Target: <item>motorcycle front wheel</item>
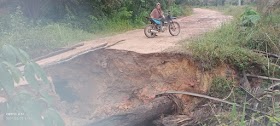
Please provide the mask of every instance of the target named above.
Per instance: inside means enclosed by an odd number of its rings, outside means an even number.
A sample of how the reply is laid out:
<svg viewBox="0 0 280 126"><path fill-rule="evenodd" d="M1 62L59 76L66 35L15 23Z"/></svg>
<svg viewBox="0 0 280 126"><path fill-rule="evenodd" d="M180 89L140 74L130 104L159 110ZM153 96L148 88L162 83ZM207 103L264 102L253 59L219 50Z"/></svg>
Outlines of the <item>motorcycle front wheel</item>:
<svg viewBox="0 0 280 126"><path fill-rule="evenodd" d="M179 35L180 31L180 26L178 22L171 22L169 25L169 32L172 36L176 36Z"/></svg>
<svg viewBox="0 0 280 126"><path fill-rule="evenodd" d="M150 31L152 30L156 30L156 29L155 25L151 24L149 25L146 27L145 26L144 32L146 36L146 37L150 38L154 38L156 35L157 34Z"/></svg>

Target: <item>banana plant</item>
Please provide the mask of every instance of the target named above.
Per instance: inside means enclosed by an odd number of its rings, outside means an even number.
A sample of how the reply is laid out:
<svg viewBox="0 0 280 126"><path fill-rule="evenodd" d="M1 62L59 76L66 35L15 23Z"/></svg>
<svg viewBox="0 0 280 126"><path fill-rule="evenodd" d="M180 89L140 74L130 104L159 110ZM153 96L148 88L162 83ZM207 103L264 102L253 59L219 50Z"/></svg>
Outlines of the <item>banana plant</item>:
<svg viewBox="0 0 280 126"><path fill-rule="evenodd" d="M52 106L52 98L48 91L43 87L47 87L50 83L43 69L36 63L32 61L26 52L21 49L16 48L10 45L5 45L1 48L0 55L0 87L2 92L4 92L6 100L4 108L0 108L4 110L4 123L8 126L63 126L65 125L63 120L59 114ZM24 79L27 83L28 88L16 88L16 84L17 84ZM15 66L19 63L24 64L24 69L25 70L21 71Z"/></svg>

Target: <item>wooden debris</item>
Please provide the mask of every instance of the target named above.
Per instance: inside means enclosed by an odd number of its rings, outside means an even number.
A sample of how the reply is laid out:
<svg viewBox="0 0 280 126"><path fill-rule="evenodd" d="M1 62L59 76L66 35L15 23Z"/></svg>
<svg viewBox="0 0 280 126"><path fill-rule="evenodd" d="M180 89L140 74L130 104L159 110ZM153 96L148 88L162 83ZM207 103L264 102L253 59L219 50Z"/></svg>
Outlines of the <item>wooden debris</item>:
<svg viewBox="0 0 280 126"><path fill-rule="evenodd" d="M186 92L180 91L168 91L162 94L183 94L197 97L204 98L220 102L225 103L231 105L236 105L234 106L242 108L245 107L236 103L231 102L217 98L209 96L196 93L189 92L185 91ZM269 116L270 115L266 113L258 110L246 107L245 109L248 110L258 113Z"/></svg>
<svg viewBox="0 0 280 126"><path fill-rule="evenodd" d="M33 59L34 62L35 60L35 62L40 60L54 56L60 54L71 50L76 49L76 48L84 45L84 43L79 43L81 44L77 44L68 48L67 48L53 52L49 54L43 56ZM15 66L19 67L24 66L22 65L24 64L20 63Z"/></svg>
<svg viewBox="0 0 280 126"><path fill-rule="evenodd" d="M140 106L128 112L122 114L114 115L99 121L91 123L85 126L145 126L151 124L153 120L154 120L158 118L163 114L171 114L174 110L174 106L175 104L172 99L169 98L165 96L160 97L156 98L148 104Z"/></svg>
<svg viewBox="0 0 280 126"><path fill-rule="evenodd" d="M67 48L53 52L47 55L39 57L34 59L34 61L38 61L46 58L54 56L58 54L66 52L71 50L76 49L76 48L84 45L84 43L79 43L81 44L77 44L68 48Z"/></svg>
<svg viewBox="0 0 280 126"><path fill-rule="evenodd" d="M254 51L254 52L259 53L266 56L274 58L280 58L280 56L276 54L268 53L263 51L255 50Z"/></svg>
<svg viewBox="0 0 280 126"><path fill-rule="evenodd" d="M247 77L250 77L262 79L276 81L280 81L280 79L278 78L273 78L264 76L260 76L256 75L246 74Z"/></svg>
<svg viewBox="0 0 280 126"><path fill-rule="evenodd" d="M245 71L241 72L243 73L243 77L241 83L239 87L240 88L244 91L246 92L246 95L247 93L250 97L255 99L259 102L261 101L254 95L253 95L251 91L252 91L251 85L246 75Z"/></svg>

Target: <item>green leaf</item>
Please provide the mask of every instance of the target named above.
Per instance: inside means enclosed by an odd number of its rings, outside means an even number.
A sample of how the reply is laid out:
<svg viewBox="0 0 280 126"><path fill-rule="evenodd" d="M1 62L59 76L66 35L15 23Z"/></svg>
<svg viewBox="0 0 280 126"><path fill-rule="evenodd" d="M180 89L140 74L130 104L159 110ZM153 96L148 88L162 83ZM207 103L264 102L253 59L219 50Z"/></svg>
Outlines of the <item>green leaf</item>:
<svg viewBox="0 0 280 126"><path fill-rule="evenodd" d="M11 104L15 107L20 107L27 101L31 100L33 98L33 94L32 94L29 92L23 89L24 90L21 90L18 94L17 92L17 96L16 94L12 99L12 102L9 103Z"/></svg>
<svg viewBox="0 0 280 126"><path fill-rule="evenodd" d="M16 83L19 83L20 79L21 77L22 79L22 75L18 68L17 68L13 65L7 62L3 62L3 64L5 64L9 69L9 70L12 74L13 78Z"/></svg>
<svg viewBox="0 0 280 126"><path fill-rule="evenodd" d="M245 118L246 114L246 104L244 104L243 109L242 115L239 125L242 126L246 126L246 122Z"/></svg>
<svg viewBox="0 0 280 126"><path fill-rule="evenodd" d="M13 50L14 53L20 61L21 62L23 63L26 59L23 57L19 50L19 49L16 48L10 45L10 49Z"/></svg>
<svg viewBox="0 0 280 126"><path fill-rule="evenodd" d="M37 76L38 77L41 79L42 79L42 80L45 84L49 84L50 83L45 72L38 64L33 62L32 65L33 69L34 69Z"/></svg>
<svg viewBox="0 0 280 126"><path fill-rule="evenodd" d="M43 100L45 102L49 105L51 105L53 101L53 98L45 91L40 91L40 95L42 96L41 100Z"/></svg>
<svg viewBox="0 0 280 126"><path fill-rule="evenodd" d="M232 119L236 119L237 118L237 114L236 105L235 103L232 107L231 116Z"/></svg>
<svg viewBox="0 0 280 126"><path fill-rule="evenodd" d="M65 125L63 120L60 116L57 111L52 108L48 108L44 114L43 115L44 119L42 120L44 120L44 124L47 126L63 126Z"/></svg>
<svg viewBox="0 0 280 126"><path fill-rule="evenodd" d="M32 122L31 121L26 119L25 113L22 109L17 106L12 106L7 103L7 109L6 113L15 114L22 113L24 114L18 115L3 115L7 117L5 118L12 118L14 119L6 120L5 119L5 124L8 126L32 126Z"/></svg>
<svg viewBox="0 0 280 126"><path fill-rule="evenodd" d="M25 102L22 106L22 108L26 114L26 116L30 118L32 122L36 124L36 126L40 126L43 125L43 121L41 117L41 113L44 111L44 107L41 106L43 105L39 104L41 103L35 100L36 99L32 99L30 100Z"/></svg>
<svg viewBox="0 0 280 126"><path fill-rule="evenodd" d="M9 95L11 96L14 91L14 82L12 76L6 67L1 63L0 64L0 83L4 89L8 94Z"/></svg>
<svg viewBox="0 0 280 126"><path fill-rule="evenodd" d="M251 9L247 9L241 16L242 25L244 26L248 26L251 27L252 25L256 25L257 23L260 19L260 15L258 13Z"/></svg>
<svg viewBox="0 0 280 126"><path fill-rule="evenodd" d="M2 50L2 54L4 59L10 63L15 64L16 64L16 55L13 51L13 49L9 48L11 47L7 45L3 45Z"/></svg>
<svg viewBox="0 0 280 126"><path fill-rule="evenodd" d="M260 19L260 16L258 15L250 15L251 16L248 16L249 19L255 26Z"/></svg>
<svg viewBox="0 0 280 126"><path fill-rule="evenodd" d="M31 64L30 62L26 64L24 68L24 74L25 78L30 85L37 90L39 89L38 81L35 76L35 71L34 71L32 63Z"/></svg>
<svg viewBox="0 0 280 126"><path fill-rule="evenodd" d="M270 122L275 123L276 123L280 122L280 117L275 117L267 116L267 118L268 118Z"/></svg>
<svg viewBox="0 0 280 126"><path fill-rule="evenodd" d="M26 91L22 90L24 91L22 91L16 95L10 100L8 102L6 105L7 110L6 113L23 113L23 115L17 115L16 119L17 118L20 119L21 117L21 120L7 120L6 122L8 126L29 126L33 125L32 120L27 119L28 115L27 115L22 107L23 105L26 101L30 101L33 98L31 94ZM14 115L13 117L15 117Z"/></svg>
<svg viewBox="0 0 280 126"><path fill-rule="evenodd" d="M19 55L18 56L20 60L21 58L21 62L24 64L26 64L30 59L29 55L24 51L21 49L19 49Z"/></svg>

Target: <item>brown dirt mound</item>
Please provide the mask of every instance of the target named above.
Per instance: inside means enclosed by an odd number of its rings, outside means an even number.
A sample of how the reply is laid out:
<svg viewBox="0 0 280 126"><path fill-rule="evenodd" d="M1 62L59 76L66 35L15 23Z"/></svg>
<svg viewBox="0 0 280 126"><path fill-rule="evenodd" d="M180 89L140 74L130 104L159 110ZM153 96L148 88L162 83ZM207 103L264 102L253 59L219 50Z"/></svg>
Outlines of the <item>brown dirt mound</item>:
<svg viewBox="0 0 280 126"><path fill-rule="evenodd" d="M176 53L163 53L143 54L127 51L114 50L110 49L106 49L89 53L72 60L72 61L46 68L49 75L53 78L53 82L56 88L56 92L59 94L62 101L58 106L61 111L68 116L89 120L101 119L105 117L129 110L129 109L146 103L153 99L158 94L168 90L184 91L189 90L202 93L207 92L212 77L217 75L223 77L228 70L226 66L222 66L212 71L204 71L199 68L189 55ZM191 110L196 102L193 98L186 96L180 96L186 105L185 107L186 111ZM72 124L72 122L66 122L67 123Z"/></svg>

